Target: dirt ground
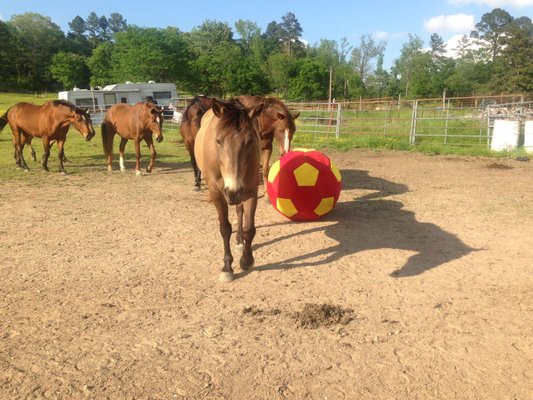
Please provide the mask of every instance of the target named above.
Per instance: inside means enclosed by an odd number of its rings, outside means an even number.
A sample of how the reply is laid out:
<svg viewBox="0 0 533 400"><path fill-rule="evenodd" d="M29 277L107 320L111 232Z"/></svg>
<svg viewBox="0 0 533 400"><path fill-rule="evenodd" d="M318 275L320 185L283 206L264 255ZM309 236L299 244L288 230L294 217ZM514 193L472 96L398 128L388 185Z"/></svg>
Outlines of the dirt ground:
<svg viewBox="0 0 533 400"><path fill-rule="evenodd" d="M533 389L533 161L434 156L399 152L360 150L329 154L343 172L343 191L335 210L319 222L290 223L261 199L256 220L258 228L254 244L255 266L249 273L239 272L234 283L217 282L222 262L222 246L213 205L207 201L207 191L192 192L192 170L186 165L159 164L152 175L136 178L130 162L127 173L94 170L78 175L62 176L52 171L42 183L9 182L0 184L0 399L445 399L532 399Z"/></svg>

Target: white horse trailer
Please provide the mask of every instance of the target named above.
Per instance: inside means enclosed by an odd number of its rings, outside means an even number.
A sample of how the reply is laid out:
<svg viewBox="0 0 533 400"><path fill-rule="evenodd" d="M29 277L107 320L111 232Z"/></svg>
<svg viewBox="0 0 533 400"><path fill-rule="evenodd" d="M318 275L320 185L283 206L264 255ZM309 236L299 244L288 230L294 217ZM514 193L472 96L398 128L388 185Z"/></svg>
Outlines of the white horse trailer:
<svg viewBox="0 0 533 400"><path fill-rule="evenodd" d="M77 89L66 91L62 91L58 93L58 98L69 101L77 106L88 108L93 116L93 122L98 124L106 109L117 103L123 103L132 104L149 99L155 100L157 104L166 108L171 104L173 98L177 97L176 87L174 83L156 83L152 81L146 83L137 83L127 82L123 84L116 84L108 85L99 90Z"/></svg>

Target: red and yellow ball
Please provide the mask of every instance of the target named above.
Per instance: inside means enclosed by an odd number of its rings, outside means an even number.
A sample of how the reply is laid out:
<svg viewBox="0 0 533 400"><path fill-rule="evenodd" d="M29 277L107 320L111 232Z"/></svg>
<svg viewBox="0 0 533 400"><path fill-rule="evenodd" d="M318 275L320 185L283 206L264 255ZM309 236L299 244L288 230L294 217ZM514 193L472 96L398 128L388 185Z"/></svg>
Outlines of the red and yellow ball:
<svg viewBox="0 0 533 400"><path fill-rule="evenodd" d="M339 197L341 189L341 175L339 170L333 162L322 152L312 149L303 149L299 148L289 152L273 164L269 171L267 185L267 193L270 201L276 210L289 219L296 221L318 219L333 209Z"/></svg>

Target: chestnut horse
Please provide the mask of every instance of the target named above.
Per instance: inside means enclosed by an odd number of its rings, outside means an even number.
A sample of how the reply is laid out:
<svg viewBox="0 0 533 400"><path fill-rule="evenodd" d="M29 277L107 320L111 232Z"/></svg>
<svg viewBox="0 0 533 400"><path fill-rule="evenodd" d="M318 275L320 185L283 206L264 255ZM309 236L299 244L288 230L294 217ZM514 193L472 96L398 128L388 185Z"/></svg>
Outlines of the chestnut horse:
<svg viewBox="0 0 533 400"><path fill-rule="evenodd" d="M296 129L295 122L299 115L299 113L292 114L283 102L275 98L271 97L242 95L235 98L245 107L252 108L260 104L264 104L264 108L259 118L259 125L261 142L263 181L266 186L268 176L270 159L273 149L273 140L275 137L279 145L279 151L281 156L289 151L291 142Z"/></svg>
<svg viewBox="0 0 533 400"><path fill-rule="evenodd" d="M254 261L251 245L256 233L254 218L256 210L259 181L260 141L257 117L263 108L262 104L252 109L246 108L236 101L220 101L212 99L212 108L204 114L195 142L194 151L196 162L207 183L210 197L217 210L220 230L224 245L224 264L218 279L224 282L232 281L234 277L232 266L233 258L230 247L232 228L228 218L228 205L236 205L238 219L237 244L242 253L240 260L240 266L244 271L253 266Z"/></svg>
<svg viewBox="0 0 533 400"><path fill-rule="evenodd" d="M65 100L53 100L41 105L23 102L17 103L6 111L0 118L0 132L8 122L13 134L13 140L15 147L16 166L27 170L28 168L23 156L24 145L34 137L42 137L44 151L41 163L44 170L48 171L48 160L50 153L50 147L53 142L57 141L59 160L59 170L64 173L64 145L69 128L72 124L83 136L88 142L95 134L90 115L85 109L80 108Z"/></svg>
<svg viewBox="0 0 533 400"><path fill-rule="evenodd" d="M124 157L124 151L128 140L133 140L135 145L136 155L136 175L141 176L140 165L140 142L144 139L150 150L151 154L151 158L146 170L147 173L151 173L155 162L156 153L153 141L153 134L159 144L163 139L162 129L163 121L163 113L164 109L156 106L150 102L139 102L133 106L126 104L118 103L113 105L107 112L101 124L101 130L104 152L107 160L108 170L112 172L113 150L113 140L116 133L122 138L119 146L120 156L120 170L125 172Z"/></svg>
<svg viewBox="0 0 533 400"><path fill-rule="evenodd" d="M263 110L259 117L259 125L261 142L263 173L263 182L267 181L270 159L273 149L273 140L275 137L279 144L280 155L284 155L289 149L295 130L295 120L300 113L292 114L282 101L271 97L241 95L235 99L248 108L254 108L260 104L264 104ZM200 126L201 116L211 107L210 100L204 96L196 96L189 104L185 110L182 119L180 127L180 133L184 139L185 145L190 155L195 177L195 190L200 190L201 173L196 164L193 148L196 135Z"/></svg>
<svg viewBox="0 0 533 400"><path fill-rule="evenodd" d="M198 95L194 97L188 104L183 113L180 125L180 133L184 141L185 146L190 155L192 165L194 173L194 190L200 190L201 173L198 167L194 153L194 145L196 136L200 127L201 120L206 111L211 108L211 99L205 96Z"/></svg>

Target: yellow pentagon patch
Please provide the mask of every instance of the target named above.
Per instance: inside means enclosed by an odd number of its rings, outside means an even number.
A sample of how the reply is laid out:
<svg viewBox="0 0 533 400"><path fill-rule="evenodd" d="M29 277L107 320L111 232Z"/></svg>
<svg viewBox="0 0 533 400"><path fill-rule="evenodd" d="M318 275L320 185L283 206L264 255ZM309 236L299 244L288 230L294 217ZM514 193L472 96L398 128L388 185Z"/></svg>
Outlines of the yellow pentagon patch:
<svg viewBox="0 0 533 400"><path fill-rule="evenodd" d="M290 199L278 198L277 199L277 209L282 212L282 213L288 217L290 217L294 215L298 212L292 201Z"/></svg>
<svg viewBox="0 0 533 400"><path fill-rule="evenodd" d="M314 211L317 215L321 216L329 212L333 208L334 204L334 197L326 197L328 198L323 198L319 204L315 209Z"/></svg>
<svg viewBox="0 0 533 400"><path fill-rule="evenodd" d="M331 163L331 169L337 180L339 183L341 180L341 175L339 170L336 165L332 162Z"/></svg>
<svg viewBox="0 0 533 400"><path fill-rule="evenodd" d="M296 148L291 151L309 152L314 151L315 151L315 149L303 148Z"/></svg>
<svg viewBox="0 0 533 400"><path fill-rule="evenodd" d="M297 181L298 186L315 186L318 177L319 171L315 167L308 163L303 163L297 168L293 171L295 177Z"/></svg>
<svg viewBox="0 0 533 400"><path fill-rule="evenodd" d="M278 160L272 165L269 171L268 177L268 181L271 183L273 183L276 177L280 170L280 160Z"/></svg>

